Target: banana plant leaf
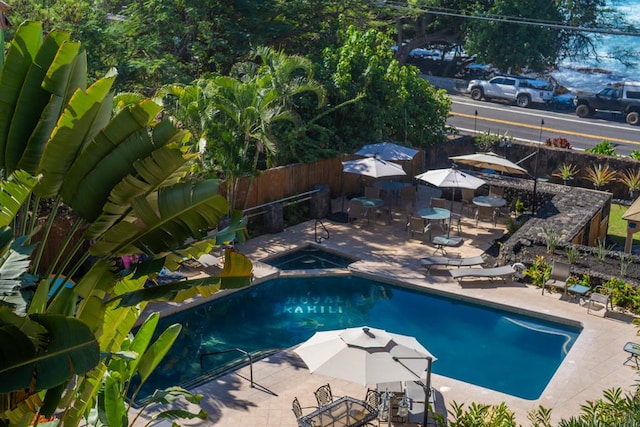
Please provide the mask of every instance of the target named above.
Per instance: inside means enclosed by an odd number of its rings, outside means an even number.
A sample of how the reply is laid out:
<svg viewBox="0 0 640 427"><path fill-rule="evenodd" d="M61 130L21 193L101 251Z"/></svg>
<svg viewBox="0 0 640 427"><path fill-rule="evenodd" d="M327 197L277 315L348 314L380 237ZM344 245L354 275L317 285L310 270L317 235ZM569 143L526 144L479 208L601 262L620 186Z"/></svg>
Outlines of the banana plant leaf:
<svg viewBox="0 0 640 427"><path fill-rule="evenodd" d="M103 239L96 242L90 249L92 255L101 256L123 255L144 252L152 257L169 252L179 247L190 238L201 238L212 224L216 224L228 208L228 204L224 198L217 193L218 183L215 179L194 183L182 183L161 189L156 200L150 200L146 198L137 198L133 205L133 216L139 219L136 223L121 221L112 227L104 234Z"/></svg>
<svg viewBox="0 0 640 427"><path fill-rule="evenodd" d="M82 375L98 365L100 354L99 347L94 335L81 320L58 315L39 314L30 316L30 320L46 328L44 336L30 337L14 324L4 323L0 325L0 354L3 362L0 366L0 393L8 393L14 391L28 389L35 391L52 388L70 379L73 374ZM34 345L34 338L38 345Z"/></svg>
<svg viewBox="0 0 640 427"><path fill-rule="evenodd" d="M2 94L3 101L0 105L0 169L6 169L7 163L18 163L13 159L7 159L8 136L12 126L18 126L20 122L14 122L14 113L20 97L24 82L38 50L42 43L42 26L39 22L28 21L19 27L7 51L6 59L0 79L0 90Z"/></svg>
<svg viewBox="0 0 640 427"><path fill-rule="evenodd" d="M46 36L34 59L34 64L30 68L26 76L14 114L14 122L8 135L7 152L7 169L11 171L19 167L33 174L38 174L40 155L46 142L49 138L49 134L38 133L39 137L32 139L33 131L41 120L41 114L46 108L52 98L50 93L44 89L42 84L44 80L50 64L54 61L60 49L71 36L67 33L60 31L53 31ZM75 54L79 51L79 46L76 42ZM49 132L53 129L52 123L48 128Z"/></svg>
<svg viewBox="0 0 640 427"><path fill-rule="evenodd" d="M16 171L11 175L9 179L0 182L0 227L4 227L10 225L20 209L31 193L38 181L38 179L23 171Z"/></svg>
<svg viewBox="0 0 640 427"><path fill-rule="evenodd" d="M17 313L25 313L32 292L25 289L32 284L27 280L30 276L25 275L29 269L30 263L30 257L36 245L24 245L29 237L25 236L13 241L8 249L4 243L0 248L0 302L10 306ZM0 241L4 241L8 238L12 238L12 231L7 226L4 230L0 231Z"/></svg>

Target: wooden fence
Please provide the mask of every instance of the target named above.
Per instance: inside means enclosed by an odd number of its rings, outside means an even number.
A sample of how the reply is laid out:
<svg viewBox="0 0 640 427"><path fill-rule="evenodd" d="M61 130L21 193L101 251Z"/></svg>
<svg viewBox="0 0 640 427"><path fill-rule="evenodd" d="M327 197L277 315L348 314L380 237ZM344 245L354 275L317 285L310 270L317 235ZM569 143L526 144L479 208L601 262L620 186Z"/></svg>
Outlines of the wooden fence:
<svg viewBox="0 0 640 427"><path fill-rule="evenodd" d="M240 183L235 209L247 209L313 190L316 185L329 185L332 199L344 194L350 197L354 195L362 193L364 186L372 184L375 179L354 174L342 172L342 162L361 157L352 156L341 156L310 163L293 164L264 171L257 177L242 179ZM413 181L413 176L423 171L422 166L424 162L424 153L422 149L411 161L399 161L407 175L403 177L393 177L408 182Z"/></svg>

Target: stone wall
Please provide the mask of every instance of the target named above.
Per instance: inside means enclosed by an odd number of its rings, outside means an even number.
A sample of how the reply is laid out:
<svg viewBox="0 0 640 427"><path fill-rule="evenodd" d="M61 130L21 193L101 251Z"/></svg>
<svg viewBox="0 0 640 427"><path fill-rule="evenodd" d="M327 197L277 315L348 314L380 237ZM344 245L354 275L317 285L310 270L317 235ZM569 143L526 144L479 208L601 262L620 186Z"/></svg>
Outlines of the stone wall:
<svg viewBox="0 0 640 427"><path fill-rule="evenodd" d="M587 153L578 150L557 148L539 144L515 141L511 141L507 144L501 143L495 144L491 151L501 155L527 169L533 178L537 160L537 177L544 179L551 183L563 184L561 178L554 176L563 164L573 164L579 169L579 173L567 185L585 188L593 188L593 184L585 179L584 175L587 168L594 164L606 164L620 173L628 169L636 170L640 168L640 161L625 157L617 157L598 155ZM473 136L463 136L449 141L445 144L441 144L425 149L425 162L427 169L445 168L450 167L452 163L448 157L474 153L479 151L474 144ZM614 199L621 200L630 200L628 188L622 182L611 182L602 189L612 193ZM534 154L539 148L539 154Z"/></svg>

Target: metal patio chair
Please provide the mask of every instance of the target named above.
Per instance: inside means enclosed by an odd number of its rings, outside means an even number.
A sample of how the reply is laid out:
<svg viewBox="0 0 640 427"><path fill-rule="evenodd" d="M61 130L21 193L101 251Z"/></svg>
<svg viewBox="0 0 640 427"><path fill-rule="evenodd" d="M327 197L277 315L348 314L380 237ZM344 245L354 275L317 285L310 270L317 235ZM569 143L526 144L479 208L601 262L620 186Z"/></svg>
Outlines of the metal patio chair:
<svg viewBox="0 0 640 427"><path fill-rule="evenodd" d="M319 407L325 406L333 402L333 397L331 389L330 384L325 385L321 386L314 392Z"/></svg>

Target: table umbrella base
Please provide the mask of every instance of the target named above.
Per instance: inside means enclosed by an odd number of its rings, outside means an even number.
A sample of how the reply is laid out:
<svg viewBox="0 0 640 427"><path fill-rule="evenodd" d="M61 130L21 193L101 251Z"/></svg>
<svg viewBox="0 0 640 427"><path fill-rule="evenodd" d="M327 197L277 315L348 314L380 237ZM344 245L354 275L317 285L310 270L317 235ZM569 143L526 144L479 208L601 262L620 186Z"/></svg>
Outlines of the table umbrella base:
<svg viewBox="0 0 640 427"><path fill-rule="evenodd" d="M333 212L335 213L330 213L327 217L330 221L334 222L343 223L347 223L349 222L348 217L348 213L346 212Z"/></svg>

